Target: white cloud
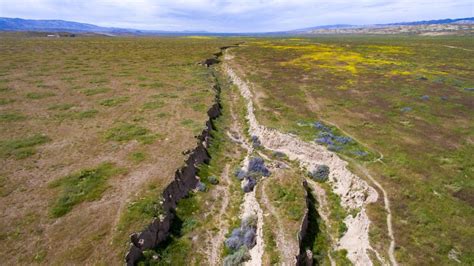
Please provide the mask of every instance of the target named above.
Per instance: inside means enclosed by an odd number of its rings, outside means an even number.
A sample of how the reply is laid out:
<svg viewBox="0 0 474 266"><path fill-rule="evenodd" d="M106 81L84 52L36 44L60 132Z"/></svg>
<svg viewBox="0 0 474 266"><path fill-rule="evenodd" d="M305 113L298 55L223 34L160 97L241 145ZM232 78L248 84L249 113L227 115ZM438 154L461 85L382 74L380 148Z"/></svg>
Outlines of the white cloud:
<svg viewBox="0 0 474 266"><path fill-rule="evenodd" d="M443 18L452 17L465 17L474 16L472 0L361 0L357 1L343 0L324 1L320 0L242 0L238 1L228 0L93 0L86 1L76 0L0 0L0 16L40 19L61 19L92 23L108 26L169 30L201 30L234 32L239 31L262 31L285 30L327 24L368 24Z"/></svg>

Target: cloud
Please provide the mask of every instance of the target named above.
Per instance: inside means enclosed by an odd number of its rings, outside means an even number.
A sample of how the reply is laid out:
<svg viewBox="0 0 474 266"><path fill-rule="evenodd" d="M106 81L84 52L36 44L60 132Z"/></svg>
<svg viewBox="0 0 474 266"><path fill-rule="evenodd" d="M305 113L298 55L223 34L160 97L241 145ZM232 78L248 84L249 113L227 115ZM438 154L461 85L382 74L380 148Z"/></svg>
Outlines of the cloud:
<svg viewBox="0 0 474 266"><path fill-rule="evenodd" d="M225 32L250 32L286 30L328 24L369 24L443 18L466 17L473 16L473 5L471 0L361 0L357 1L343 0L324 1L320 0L242 0L238 1L230 0L93 0L86 1L76 0L0 0L0 16L39 19L60 19L91 23L103 26L108 26L163 30L203 30Z"/></svg>

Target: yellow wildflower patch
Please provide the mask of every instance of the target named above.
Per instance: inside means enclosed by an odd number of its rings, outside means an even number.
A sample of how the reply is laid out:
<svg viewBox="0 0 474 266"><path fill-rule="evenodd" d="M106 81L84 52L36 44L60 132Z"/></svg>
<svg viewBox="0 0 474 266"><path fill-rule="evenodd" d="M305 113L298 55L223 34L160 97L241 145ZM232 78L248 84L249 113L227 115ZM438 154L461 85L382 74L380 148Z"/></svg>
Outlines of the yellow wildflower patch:
<svg viewBox="0 0 474 266"><path fill-rule="evenodd" d="M381 45L367 45L366 47L377 52L392 54L413 54L412 50L410 48L406 47L399 46Z"/></svg>
<svg viewBox="0 0 474 266"><path fill-rule="evenodd" d="M216 37L206 36L187 36L182 38L197 39L216 39Z"/></svg>
<svg viewBox="0 0 474 266"><path fill-rule="evenodd" d="M399 63L395 61L371 58L356 52L348 50L344 48L332 45L319 44L303 45L273 45L268 42L266 43L260 43L259 46L266 48L270 48L280 50L293 50L300 51L304 54L297 58L287 62L283 62L282 65L294 65L309 69L316 67L330 69L337 71L342 70L340 71L348 72L355 76L358 72L358 69L362 66L374 66L390 64L398 65Z"/></svg>

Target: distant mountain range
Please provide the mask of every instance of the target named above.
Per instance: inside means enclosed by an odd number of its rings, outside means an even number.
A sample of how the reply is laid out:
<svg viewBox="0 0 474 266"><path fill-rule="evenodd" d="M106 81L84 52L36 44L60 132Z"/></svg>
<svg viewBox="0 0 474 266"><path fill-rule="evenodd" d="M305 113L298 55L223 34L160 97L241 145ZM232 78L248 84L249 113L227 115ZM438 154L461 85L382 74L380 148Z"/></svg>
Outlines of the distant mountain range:
<svg viewBox="0 0 474 266"><path fill-rule="evenodd" d="M389 28L405 26L439 25L452 24L466 24L470 25L474 24L474 17L453 19L446 19L422 21L393 23L387 24L361 25L350 25L346 24L328 25L312 27L288 31L261 33L242 33L238 34L220 33L211 33L203 31L173 31L151 30L143 30L108 27L103 27L91 24L67 21L59 20L36 20L16 18L10 18L0 17L0 31L26 31L49 32L93 33L112 35L191 35L195 34L206 35L280 35L303 34L324 33L351 32L355 29L366 29Z"/></svg>
<svg viewBox="0 0 474 266"><path fill-rule="evenodd" d="M0 17L0 31L25 31L48 32L59 32L82 33L95 33L109 35L161 35L159 34L168 35L177 35L204 34L207 32L197 31L186 31L178 32L155 30L143 30L109 27L103 27L91 24L68 21L60 20L36 20L16 18L10 18Z"/></svg>

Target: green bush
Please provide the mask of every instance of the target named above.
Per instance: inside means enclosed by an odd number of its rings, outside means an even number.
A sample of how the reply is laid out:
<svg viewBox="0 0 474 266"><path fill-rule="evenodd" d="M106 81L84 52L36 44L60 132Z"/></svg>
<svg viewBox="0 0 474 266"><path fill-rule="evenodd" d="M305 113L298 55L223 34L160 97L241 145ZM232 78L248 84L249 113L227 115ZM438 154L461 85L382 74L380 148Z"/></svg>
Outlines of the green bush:
<svg viewBox="0 0 474 266"><path fill-rule="evenodd" d="M93 201L101 198L102 194L107 189L106 180L110 177L121 172L122 171L110 163L103 163L95 168L82 170L78 172L54 181L49 184L50 188L61 188L61 193L58 199L54 203L51 208L51 213L53 217L60 217L68 213L76 205L84 201Z"/></svg>
<svg viewBox="0 0 474 266"><path fill-rule="evenodd" d="M22 159L30 156L34 154L35 152L34 146L40 145L52 140L48 136L37 134L30 137L16 139L3 141L0 141L0 157L6 158L12 156L18 159Z"/></svg>
<svg viewBox="0 0 474 266"><path fill-rule="evenodd" d="M244 245L238 250L232 254L227 256L224 260L223 263L224 266L232 266L241 265L242 263L243 262L250 259L250 255L247 247Z"/></svg>
<svg viewBox="0 0 474 266"><path fill-rule="evenodd" d="M123 96L124 97L119 97L107 99L101 101L100 104L101 105L108 107L111 107L120 105L123 103L127 102L129 99L129 97Z"/></svg>
<svg viewBox="0 0 474 266"><path fill-rule="evenodd" d="M87 96L91 96L108 92L111 89L107 88L89 88L91 89L86 89L81 92Z"/></svg>
<svg viewBox="0 0 474 266"><path fill-rule="evenodd" d="M110 129L106 132L105 137L108 140L112 140L121 142L125 141L136 140L140 141L143 143L148 144L152 142L156 137L156 135L151 135L149 129L145 128L138 125L126 123L123 123L119 125Z"/></svg>
<svg viewBox="0 0 474 266"><path fill-rule="evenodd" d="M1 113L0 116L0 122L12 122L25 120L27 118L23 115L18 113Z"/></svg>
<svg viewBox="0 0 474 266"><path fill-rule="evenodd" d="M55 94L51 92L31 92L26 94L26 98L31 99L41 99L50 97L55 96Z"/></svg>

